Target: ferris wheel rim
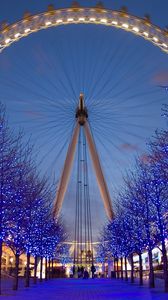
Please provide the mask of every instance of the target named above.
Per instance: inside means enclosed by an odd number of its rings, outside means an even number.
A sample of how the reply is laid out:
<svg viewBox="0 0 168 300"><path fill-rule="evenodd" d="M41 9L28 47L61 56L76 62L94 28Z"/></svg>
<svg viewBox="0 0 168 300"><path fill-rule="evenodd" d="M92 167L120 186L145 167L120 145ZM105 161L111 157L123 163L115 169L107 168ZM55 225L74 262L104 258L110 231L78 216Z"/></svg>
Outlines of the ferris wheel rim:
<svg viewBox="0 0 168 300"><path fill-rule="evenodd" d="M139 36L153 44L158 47L168 55L168 32L153 24L148 20L143 19L139 17L129 14L125 12L114 10L101 8L83 7L77 8L70 8L56 9L32 15L27 15L19 21L5 26L0 32L0 53L8 47L23 38L28 36L33 33L41 30L59 26L63 25L76 24L94 24L108 26L121 29L125 31L130 32L135 35Z"/></svg>

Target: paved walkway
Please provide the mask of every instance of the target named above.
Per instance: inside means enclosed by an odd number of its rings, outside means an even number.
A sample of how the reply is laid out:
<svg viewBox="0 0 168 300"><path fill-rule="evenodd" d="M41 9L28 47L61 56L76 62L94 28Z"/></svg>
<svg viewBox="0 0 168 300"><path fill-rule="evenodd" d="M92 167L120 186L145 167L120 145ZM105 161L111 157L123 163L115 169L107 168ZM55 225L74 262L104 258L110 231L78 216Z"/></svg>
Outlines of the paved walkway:
<svg viewBox="0 0 168 300"><path fill-rule="evenodd" d="M1 299L16 300L103 300L107 299L116 300L163 300L168 300L168 296L159 289L150 290L146 287L140 287L136 284L131 285L130 283L119 280L103 279L90 279L86 280L78 279L56 279L41 283L40 283L35 286L32 285L30 288L22 288L17 292L10 290L4 290L4 295L0 297Z"/></svg>

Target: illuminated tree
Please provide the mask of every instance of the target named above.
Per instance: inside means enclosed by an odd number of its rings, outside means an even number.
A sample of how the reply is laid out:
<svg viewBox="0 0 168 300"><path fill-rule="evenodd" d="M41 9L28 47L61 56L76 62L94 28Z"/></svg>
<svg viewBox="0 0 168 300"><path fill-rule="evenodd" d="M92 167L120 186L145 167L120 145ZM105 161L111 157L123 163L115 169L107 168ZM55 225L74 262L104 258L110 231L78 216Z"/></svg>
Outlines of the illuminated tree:
<svg viewBox="0 0 168 300"><path fill-rule="evenodd" d="M5 240L7 236L8 228L11 221L9 214L12 204L13 190L12 185L13 187L13 181L17 167L17 155L18 147L21 138L21 134L15 135L15 137L13 133L10 129L6 117L6 113L4 105L0 103L0 295L1 293L1 272L2 250L2 245Z"/></svg>
<svg viewBox="0 0 168 300"><path fill-rule="evenodd" d="M150 176L148 170L148 166L142 162L137 160L136 167L136 173L131 173L126 182L127 186L127 192L129 197L129 201L131 205L129 211L133 215L136 222L139 222L138 226L134 228L137 232L137 236L140 234L141 242L142 245L140 250L142 250L143 245L147 249L148 253L149 263L149 286L154 288L154 274L152 254L153 249L156 245L156 241L154 240L155 224L155 208L151 201L150 195L151 191L150 182ZM141 234L138 229L140 225L141 230Z"/></svg>
<svg viewBox="0 0 168 300"><path fill-rule="evenodd" d="M33 255L35 256L35 270L36 272L37 262L37 244L37 240L36 236L38 232L38 212L40 207L43 206L45 201L46 201L47 204L47 200L50 196L52 200L50 189L50 185L49 187L46 177L41 179L39 175L35 169L34 171L31 167L30 172L30 173L28 177L28 183L26 191L26 203L25 207L26 207L25 217L26 235L25 233L26 251L27 256L26 273L26 282L25 284L27 288L29 286L30 276L30 256ZM44 223L47 227L49 225L45 223ZM40 199L44 199L43 201Z"/></svg>
<svg viewBox="0 0 168 300"><path fill-rule="evenodd" d="M155 223L156 228L155 237L156 241L161 245L160 249L162 253L163 257L163 264L165 287L165 291L168 292L168 263L166 247L166 240L168 237L168 131L164 131L160 132L156 132L155 138L150 142L150 162L148 165L148 172L150 175L150 184L151 190L150 197L151 201L155 208L155 216L156 214Z"/></svg>
<svg viewBox="0 0 168 300"><path fill-rule="evenodd" d="M52 212L52 200L53 198L52 187L46 178L41 178L39 175L33 154L33 148L29 143L25 144L23 141L23 134L15 134L11 132L5 117L5 109L3 105L0 105L0 205L0 259L2 256L2 244L3 242L12 249L15 256L15 275L13 289L18 289L19 258L22 253L26 253L27 257L26 272L26 286L29 286L30 266L30 255L35 256L35 264L34 277L36 282L37 260L40 255L42 261L44 257L49 258L49 260L54 257L58 243L65 240L65 231L62 223L53 219Z"/></svg>
<svg viewBox="0 0 168 300"><path fill-rule="evenodd" d="M97 249L97 261L101 263L105 263L106 258L108 257L110 252L109 252L108 235L108 228L106 224L101 231L100 233L98 242L99 242L96 251Z"/></svg>
<svg viewBox="0 0 168 300"><path fill-rule="evenodd" d="M21 143L17 150L17 168L13 177L13 180L10 187L11 189L10 200L11 204L8 213L8 223L9 221L7 232L7 236L5 242L12 250L15 256L15 278L13 288L15 291L18 287L18 282L19 262L19 258L21 254L25 252L26 248L26 234L28 229L26 220L27 214L27 210L29 201L27 195L28 197L28 193L30 183L29 180L29 176L31 172L31 148L27 147L26 149Z"/></svg>

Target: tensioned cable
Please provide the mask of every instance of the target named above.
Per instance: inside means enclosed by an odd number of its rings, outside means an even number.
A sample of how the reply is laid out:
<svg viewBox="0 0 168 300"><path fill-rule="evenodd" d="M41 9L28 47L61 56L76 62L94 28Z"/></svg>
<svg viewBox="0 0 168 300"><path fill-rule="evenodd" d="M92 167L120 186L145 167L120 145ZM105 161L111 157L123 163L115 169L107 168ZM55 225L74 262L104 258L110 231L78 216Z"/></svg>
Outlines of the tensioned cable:
<svg viewBox="0 0 168 300"><path fill-rule="evenodd" d="M81 184L80 179L81 173L80 175L81 167L80 169L81 163L80 165L81 153L81 131L80 129L78 140L78 144L77 161L77 174L76 191L76 200L75 217L75 230L74 255L74 265L79 265L80 245L80 206L80 190Z"/></svg>
<svg viewBox="0 0 168 300"><path fill-rule="evenodd" d="M82 151L83 135L82 128L80 128L80 162L79 160L80 168L80 172L79 176L80 180L79 189L79 217L80 221L79 228L79 236L80 254L79 252L80 258L80 263L82 266L82 252L83 248L82 246L83 236L82 238L83 232L83 228L82 224L83 218L82 214L83 210L83 158Z"/></svg>
<svg viewBox="0 0 168 300"><path fill-rule="evenodd" d="M74 265L83 265L87 266L88 265L93 264L93 250L92 231L91 210L90 203L89 186L87 154L86 138L82 126L80 132L78 143L78 152L77 175L77 180L76 197L75 220L75 234L74 257ZM85 255L85 260L82 259Z"/></svg>
<svg viewBox="0 0 168 300"><path fill-rule="evenodd" d="M85 253L85 264L87 264L87 254L89 249L88 248L88 240L89 240L88 236L88 232L87 228L88 224L87 219L87 211L86 194L86 188L87 184L86 175L86 158L84 158L84 163L83 167L84 171L84 183L83 181L84 187L84 237ZM85 157L84 153L86 146L86 139L84 134L83 139L83 157Z"/></svg>
<svg viewBox="0 0 168 300"><path fill-rule="evenodd" d="M117 41L114 48L110 49L113 51L109 51L109 49L106 49L105 60L105 62L103 58L103 72L102 69L100 73L96 67L95 69L95 73L93 78L96 78L96 80L92 86L90 94L91 99L94 93L95 96L95 90L97 90L97 87L99 84L101 89L100 80L101 79L102 81L102 78L103 74L107 73L107 69L109 68L110 62L113 62L117 57L117 62L116 60L112 70L115 70L122 62L123 61L121 60L125 58L126 54L126 52L123 53L123 47L120 47L121 39L122 41L122 36L119 36L119 42ZM129 39L123 41L127 44L129 43ZM102 45L104 45L103 43L101 46L102 49ZM113 43L112 41L112 44L114 47ZM98 67L97 63L96 66ZM103 36L105 36L104 34ZM122 59L120 58L122 57ZM99 78L98 76L99 74ZM106 30L107 32L107 29Z"/></svg>
<svg viewBox="0 0 168 300"><path fill-rule="evenodd" d="M55 65L55 62L54 57L51 64L51 58L49 59L50 58L46 55L44 55L44 50L43 52L42 49L45 50L46 49L44 44L41 46L43 47L39 47L38 52L38 60L40 60L42 64L43 64L47 65L49 70L52 70L58 75L57 69ZM57 77L57 81L53 81L53 77L47 75L47 73L45 73L45 79L50 83L53 88L60 91L62 96L62 94L67 88L63 80L62 79ZM35 81L32 81L32 79L31 75L26 72L26 74L30 81L34 83L35 86L39 86L40 88L45 90L46 88L47 93L51 94L51 90L47 90L46 87L46 83L44 88L36 79L36 83ZM33 67L34 67L31 61L29 61L28 64L31 68L33 71ZM61 85L61 87L59 89L58 83L62 84ZM64 94L68 101L68 97L67 99L68 94ZM53 47L53 46L50 41L51 46ZM23 72L22 77L24 74L24 69ZM73 96L72 101L74 98ZM20 68L19 69L20 71ZM17 70L18 72L18 69ZM64 99L65 101L65 98Z"/></svg>
<svg viewBox="0 0 168 300"><path fill-rule="evenodd" d="M84 175L85 180L84 181L85 197L84 202L85 200L85 205L86 213L85 211L86 217L86 227L85 229L86 233L86 237L87 239L85 243L86 253L87 254L89 255L89 265L90 263L93 265L93 247L92 228L92 221L91 206L90 199L89 186L88 167L87 152L87 148L86 137L84 136L83 144L84 150L84 159L85 165L84 169L85 177ZM91 263L90 260L90 254L91 256ZM87 256L86 259L87 261Z"/></svg>

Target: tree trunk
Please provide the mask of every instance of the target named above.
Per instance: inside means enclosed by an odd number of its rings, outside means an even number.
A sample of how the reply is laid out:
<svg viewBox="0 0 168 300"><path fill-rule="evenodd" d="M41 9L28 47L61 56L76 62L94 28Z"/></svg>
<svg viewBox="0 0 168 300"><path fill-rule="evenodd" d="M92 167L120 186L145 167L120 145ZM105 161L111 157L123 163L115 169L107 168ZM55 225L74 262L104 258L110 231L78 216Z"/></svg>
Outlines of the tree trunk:
<svg viewBox="0 0 168 300"><path fill-rule="evenodd" d="M128 281L128 277L127 264L127 257L125 255L125 280Z"/></svg>
<svg viewBox="0 0 168 300"><path fill-rule="evenodd" d="M25 287L29 287L30 285L30 253L27 253L27 262L26 269L26 273L25 276L26 274Z"/></svg>
<svg viewBox="0 0 168 300"><path fill-rule="evenodd" d="M47 258L45 258L45 280L48 280L48 276L47 263Z"/></svg>
<svg viewBox="0 0 168 300"><path fill-rule="evenodd" d="M165 245L165 241L162 242L162 248L163 260L163 264L164 280L164 287L166 294L168 291L168 264L167 253Z"/></svg>
<svg viewBox="0 0 168 300"><path fill-rule="evenodd" d="M49 262L48 275L49 279L51 279L51 259L49 257Z"/></svg>
<svg viewBox="0 0 168 300"><path fill-rule="evenodd" d="M37 262L38 258L39 257L35 256L34 263L34 284L38 283L37 282Z"/></svg>
<svg viewBox="0 0 168 300"><path fill-rule="evenodd" d="M54 273L53 275L54 271L53 273L54 269L54 259L52 257L51 269L52 267L52 280L54 277Z"/></svg>
<svg viewBox="0 0 168 300"><path fill-rule="evenodd" d="M117 276L116 271L117 273L116 264L116 258L114 258L114 270L115 278L117 277L116 274Z"/></svg>
<svg viewBox="0 0 168 300"><path fill-rule="evenodd" d="M118 258L116 259L117 265L117 279L121 278L119 276L119 269L118 262Z"/></svg>
<svg viewBox="0 0 168 300"><path fill-rule="evenodd" d="M154 274L153 263L152 254L152 250L150 249L148 250L149 264L149 286L150 288L154 288L155 286Z"/></svg>
<svg viewBox="0 0 168 300"><path fill-rule="evenodd" d="M134 265L133 258L133 254L130 255L131 263L131 283L134 283Z"/></svg>
<svg viewBox="0 0 168 300"><path fill-rule="evenodd" d="M142 258L142 254L140 251L139 256L139 277L140 275L139 284L142 285L143 285L143 271Z"/></svg>
<svg viewBox="0 0 168 300"><path fill-rule="evenodd" d="M120 260L121 262L121 278L123 281L123 258L122 256Z"/></svg>
<svg viewBox="0 0 168 300"><path fill-rule="evenodd" d="M19 266L19 256L21 255L15 254L15 276L13 286L13 290L18 290L18 280Z"/></svg>
<svg viewBox="0 0 168 300"><path fill-rule="evenodd" d="M42 278L43 264L43 257L41 255L40 262L40 282L42 282Z"/></svg>
<svg viewBox="0 0 168 300"><path fill-rule="evenodd" d="M2 293L2 247L3 243L1 238L0 243L0 296Z"/></svg>

